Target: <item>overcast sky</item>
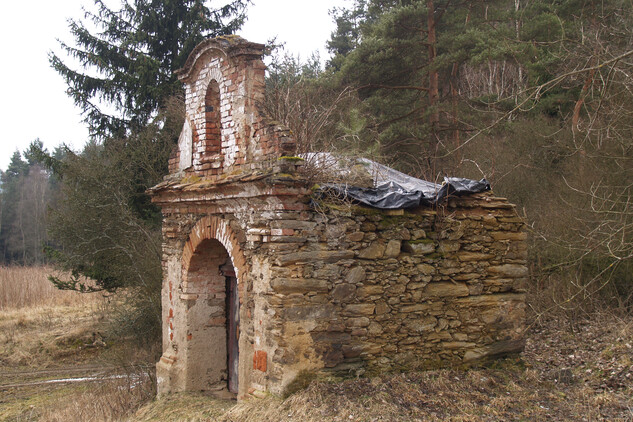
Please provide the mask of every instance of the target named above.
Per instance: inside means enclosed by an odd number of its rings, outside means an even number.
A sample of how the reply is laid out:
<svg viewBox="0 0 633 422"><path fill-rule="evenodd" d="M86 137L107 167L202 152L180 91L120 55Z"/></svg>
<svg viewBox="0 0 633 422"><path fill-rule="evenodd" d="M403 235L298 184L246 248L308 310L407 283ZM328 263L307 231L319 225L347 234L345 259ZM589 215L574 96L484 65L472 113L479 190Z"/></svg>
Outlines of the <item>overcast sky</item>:
<svg viewBox="0 0 633 422"><path fill-rule="evenodd" d="M79 112L65 92L66 86L61 78L49 65L47 55L52 49L59 53L57 38L70 42L67 18L82 18L81 5L92 6L92 0L31 0L5 2L0 18L0 50L3 58L0 68L0 80L3 86L0 104L0 169L5 170L15 149L23 152L34 139L39 138L49 150L62 143L66 143L76 150L81 149L88 135ZM286 52L305 59L318 50L322 59L327 58L325 44L335 26L327 11L336 6L346 6L347 0L254 0L248 11L248 20L240 34L248 40L263 43L276 36L279 42L286 42ZM110 0L108 4L119 4L114 0Z"/></svg>

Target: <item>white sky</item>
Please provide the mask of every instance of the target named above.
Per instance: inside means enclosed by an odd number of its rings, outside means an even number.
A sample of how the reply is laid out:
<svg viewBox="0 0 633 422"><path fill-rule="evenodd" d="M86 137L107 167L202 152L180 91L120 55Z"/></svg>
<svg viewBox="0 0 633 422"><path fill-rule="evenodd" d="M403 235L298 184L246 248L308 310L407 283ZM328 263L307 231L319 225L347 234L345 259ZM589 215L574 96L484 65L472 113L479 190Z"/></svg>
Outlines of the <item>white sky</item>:
<svg viewBox="0 0 633 422"><path fill-rule="evenodd" d="M0 169L5 170L15 150L24 151L33 140L39 138L49 150L64 142L76 150L80 150L87 138L87 131L80 115L80 111L65 93L66 86L62 79L49 65L47 55L50 50L59 51L57 38L72 42L66 22L67 18L82 18L81 5L91 9L92 0L32 0L5 2L0 18L0 52L3 58L0 64L0 79L3 87L0 98L0 125L2 136L0 140ZM313 52L318 50L322 61L328 57L324 46L335 26L327 11L336 6L346 6L346 0L253 0L254 4L249 7L247 23L239 34L250 41L264 43L277 35L277 42L286 42L286 53L306 59ZM115 9L117 0L109 0Z"/></svg>

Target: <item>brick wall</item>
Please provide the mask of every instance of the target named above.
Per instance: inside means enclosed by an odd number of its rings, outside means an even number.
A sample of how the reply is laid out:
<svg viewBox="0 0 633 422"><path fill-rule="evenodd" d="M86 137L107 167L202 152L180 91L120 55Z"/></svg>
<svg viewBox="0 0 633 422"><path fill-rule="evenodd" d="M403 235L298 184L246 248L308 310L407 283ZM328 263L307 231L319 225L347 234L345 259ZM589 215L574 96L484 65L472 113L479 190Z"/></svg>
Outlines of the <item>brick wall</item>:
<svg viewBox="0 0 633 422"><path fill-rule="evenodd" d="M174 151L170 160L170 174L182 171L192 175L214 178L218 178L225 174L262 168L280 155L294 153L296 145L294 140L288 136L288 130L279 126L261 114L257 106L263 101L265 86L265 66L262 61L263 45L247 42L239 37L228 36L202 42L192 53L184 68L176 72L185 85L185 102L187 121L190 131L186 136L181 135L178 149ZM181 160L182 154L191 154L191 159Z"/></svg>

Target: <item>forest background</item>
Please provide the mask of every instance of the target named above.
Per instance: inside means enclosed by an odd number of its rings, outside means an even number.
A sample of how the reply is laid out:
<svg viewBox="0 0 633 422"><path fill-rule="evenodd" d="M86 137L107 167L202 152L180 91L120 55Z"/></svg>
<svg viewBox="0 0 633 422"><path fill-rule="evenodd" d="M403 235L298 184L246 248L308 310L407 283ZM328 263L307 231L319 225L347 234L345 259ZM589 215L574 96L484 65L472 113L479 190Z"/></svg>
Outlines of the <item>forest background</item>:
<svg viewBox="0 0 633 422"><path fill-rule="evenodd" d="M631 0L581 1L500 0L488 1L432 0L354 0L349 7L332 10L337 27L327 44L333 58L321 64L316 57L304 62L277 54L274 44L269 46L272 61L267 74L266 112L292 129L299 143L298 152L329 151L351 156L367 156L413 175L441 183L443 175L489 179L495 193L508 197L527 221L530 234L530 303L535 315L558 311L573 319L603 307L630 313L633 302L633 21ZM88 291L124 292L131 301L124 326L143 341L156 342L160 328L160 213L144 193L167 173L167 159L177 140L183 121L182 87L173 75L196 44L206 37L231 34L244 22L248 1L234 0L212 10L203 0L124 1L117 11L96 0L96 11L83 21L69 22L76 44L61 47L84 67L76 69L67 66L68 58L51 54L50 63L67 82L69 94L82 109L92 137L79 154L63 146L47 152L36 139L28 150L14 154L9 166L0 176L0 265L29 265L52 262L72 275L64 279L51 279L60 288Z"/></svg>

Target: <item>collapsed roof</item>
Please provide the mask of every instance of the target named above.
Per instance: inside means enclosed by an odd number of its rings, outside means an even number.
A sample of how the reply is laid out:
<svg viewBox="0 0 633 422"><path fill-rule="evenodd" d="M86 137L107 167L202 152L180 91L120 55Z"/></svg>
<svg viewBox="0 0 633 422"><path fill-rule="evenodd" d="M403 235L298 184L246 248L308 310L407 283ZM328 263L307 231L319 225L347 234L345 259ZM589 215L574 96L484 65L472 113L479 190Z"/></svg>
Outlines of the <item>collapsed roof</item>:
<svg viewBox="0 0 633 422"><path fill-rule="evenodd" d="M445 177L442 184L422 180L408 175L386 166L365 158L357 158L353 159L338 157L328 152L302 154L308 166L320 170L327 175L334 176L329 178L332 182L321 184L320 191L330 193L340 197L349 199L378 209L392 209L409 208L436 204L451 196L458 196L471 193L477 193L490 190L490 185L486 179L477 180L455 177Z"/></svg>

